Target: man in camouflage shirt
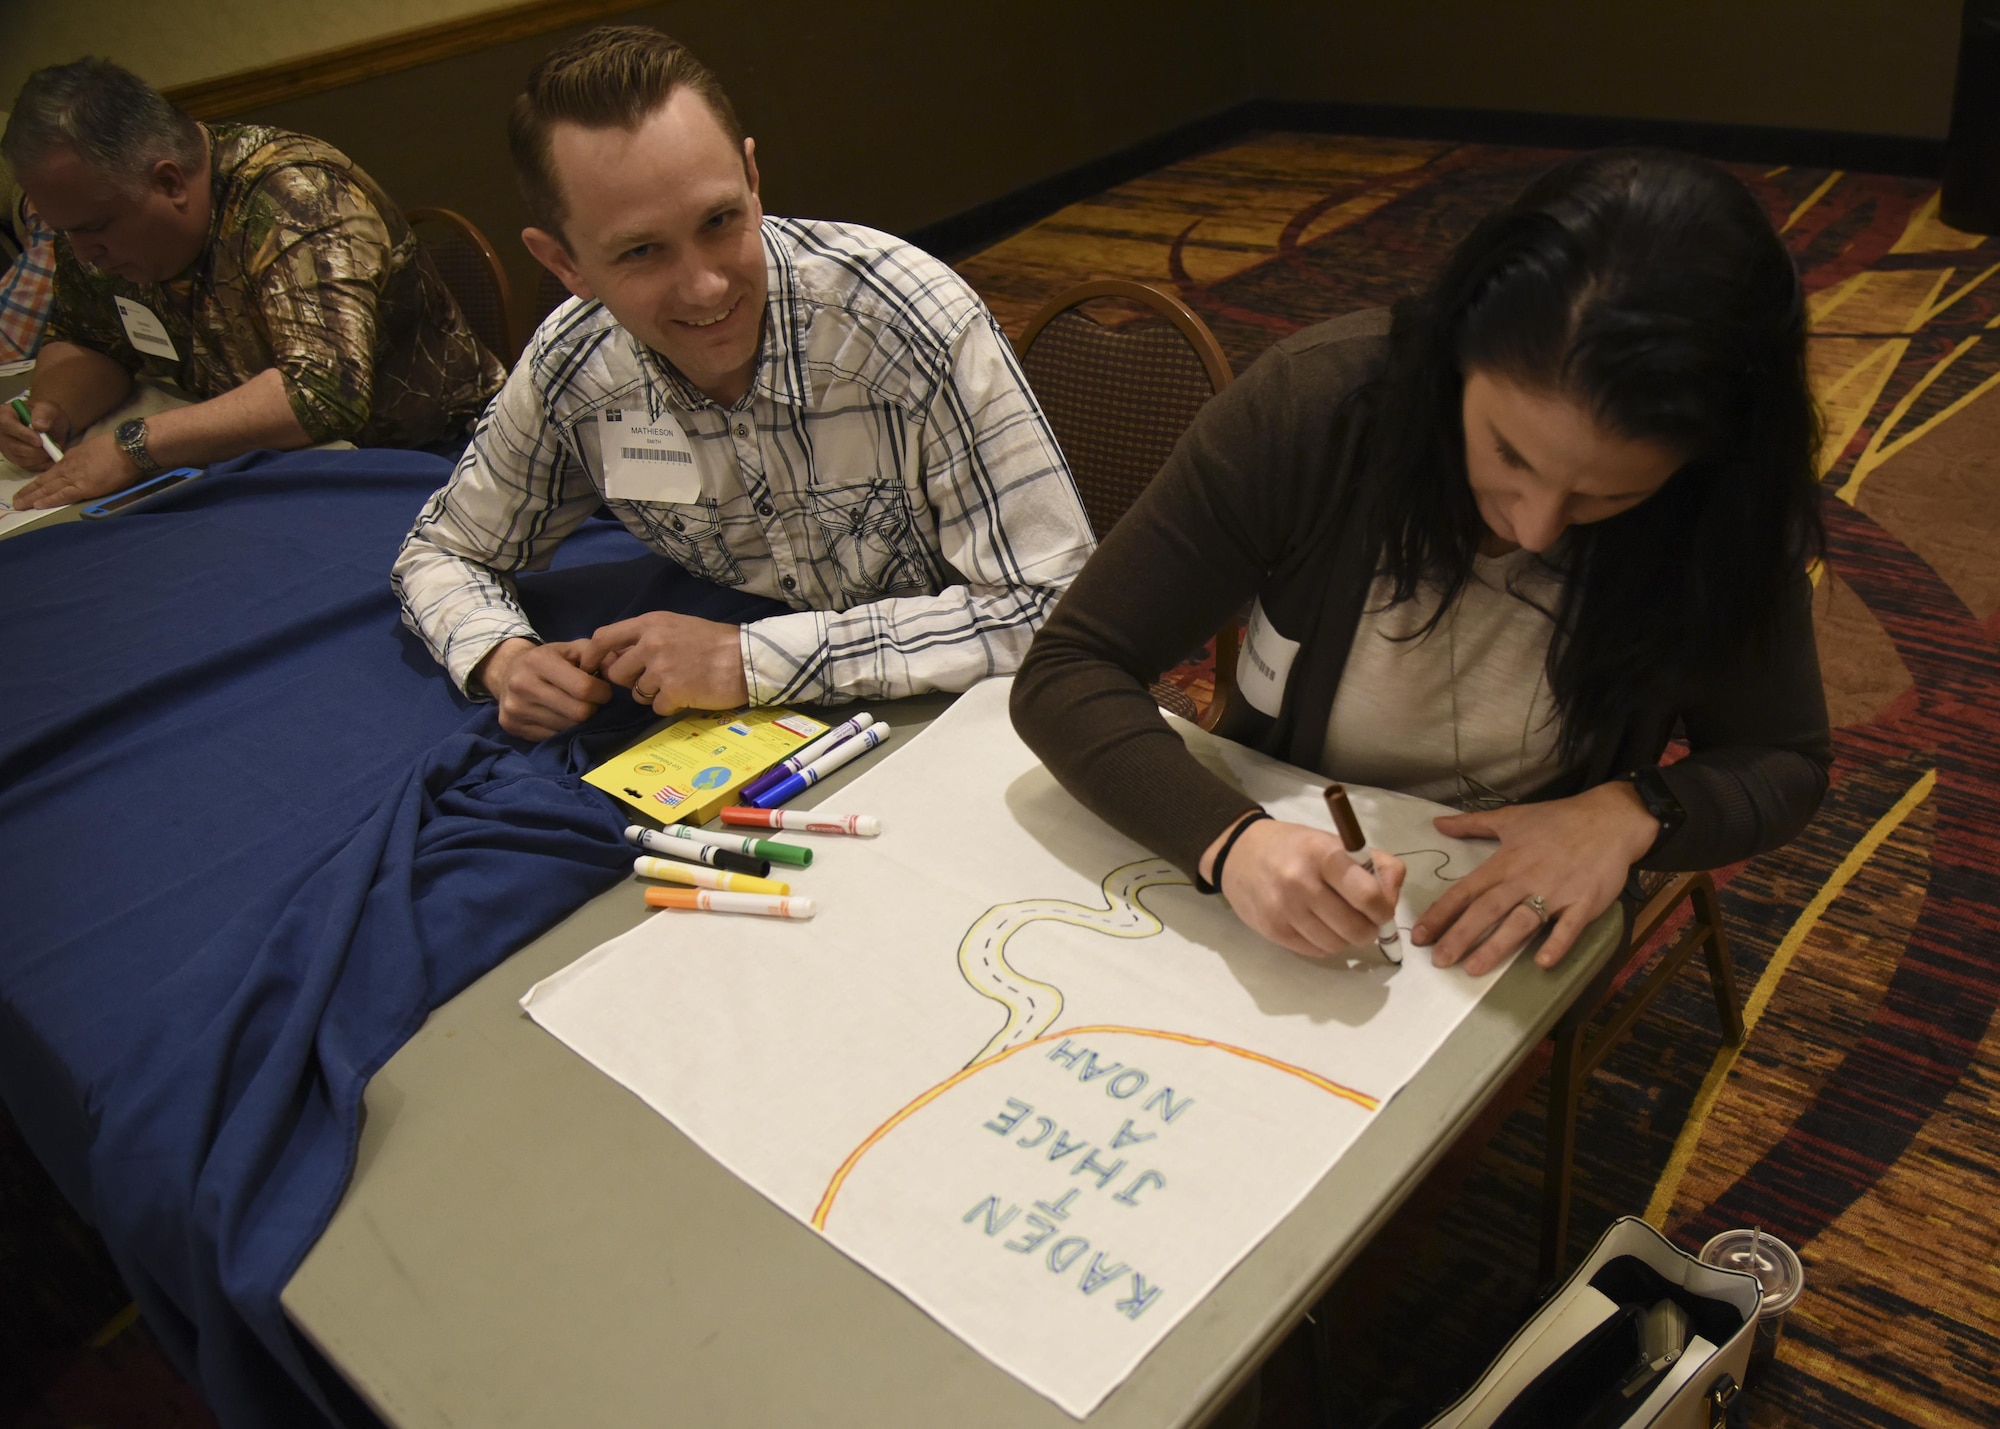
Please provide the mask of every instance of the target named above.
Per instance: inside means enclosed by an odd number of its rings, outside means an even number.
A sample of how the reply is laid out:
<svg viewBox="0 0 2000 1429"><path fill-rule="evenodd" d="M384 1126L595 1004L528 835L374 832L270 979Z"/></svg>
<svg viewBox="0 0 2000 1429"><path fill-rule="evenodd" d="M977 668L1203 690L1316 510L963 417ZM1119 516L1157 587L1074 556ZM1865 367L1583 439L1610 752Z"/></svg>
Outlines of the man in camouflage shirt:
<svg viewBox="0 0 2000 1429"><path fill-rule="evenodd" d="M32 431L10 413L0 416L0 453L42 476L15 496L16 507L46 506L104 495L164 467L210 464L259 447L287 449L343 438L364 445L419 447L461 440L504 378L499 363L478 342L396 205L347 157L320 141L265 126L197 124L134 76L105 60L87 59L31 75L0 144L38 210L58 232L55 300L30 396ZM201 400L69 448L69 438L123 402L135 376L170 383ZM67 452L53 463L38 440L44 430Z"/></svg>

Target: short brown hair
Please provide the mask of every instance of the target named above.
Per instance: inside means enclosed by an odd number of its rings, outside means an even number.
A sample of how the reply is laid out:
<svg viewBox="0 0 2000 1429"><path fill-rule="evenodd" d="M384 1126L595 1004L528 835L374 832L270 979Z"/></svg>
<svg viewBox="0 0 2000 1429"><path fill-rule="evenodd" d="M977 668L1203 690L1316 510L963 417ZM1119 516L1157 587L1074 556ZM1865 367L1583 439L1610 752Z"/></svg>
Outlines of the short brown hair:
<svg viewBox="0 0 2000 1429"><path fill-rule="evenodd" d="M635 130L680 88L690 89L704 101L736 148L741 150L745 132L715 75L685 46L654 27L606 24L592 29L546 56L535 68L511 109L508 122L509 144L519 186L535 225L560 237L567 207L551 161L553 125L565 121L589 128Z"/></svg>

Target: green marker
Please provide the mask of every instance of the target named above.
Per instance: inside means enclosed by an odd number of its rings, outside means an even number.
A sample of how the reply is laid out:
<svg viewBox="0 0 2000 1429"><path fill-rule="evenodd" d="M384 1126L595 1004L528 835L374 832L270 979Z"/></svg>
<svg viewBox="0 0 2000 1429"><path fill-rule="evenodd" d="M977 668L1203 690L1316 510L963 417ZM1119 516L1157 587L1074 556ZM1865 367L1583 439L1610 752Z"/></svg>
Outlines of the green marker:
<svg viewBox="0 0 2000 1429"><path fill-rule="evenodd" d="M32 431L32 414L27 402L19 395L10 400L9 405L22 423ZM52 460L59 461L65 457L60 447L43 431L37 434L44 449Z"/></svg>
<svg viewBox="0 0 2000 1429"><path fill-rule="evenodd" d="M803 846L741 835L690 828L680 824L673 824L656 831L643 831L636 826L627 827L626 837L629 842L641 845L641 832L653 832L655 836L677 839L718 848L756 858L803 868L812 864L813 851Z"/></svg>

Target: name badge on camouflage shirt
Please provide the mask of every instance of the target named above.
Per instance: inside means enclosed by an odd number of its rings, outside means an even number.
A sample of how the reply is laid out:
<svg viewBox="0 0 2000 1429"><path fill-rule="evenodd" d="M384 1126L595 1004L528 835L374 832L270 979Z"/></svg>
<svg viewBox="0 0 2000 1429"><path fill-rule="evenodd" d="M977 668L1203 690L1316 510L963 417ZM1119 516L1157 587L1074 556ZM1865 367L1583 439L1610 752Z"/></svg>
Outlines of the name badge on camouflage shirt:
<svg viewBox="0 0 2000 1429"><path fill-rule="evenodd" d="M114 300L128 339L139 352L177 362L181 359L168 333L155 313L142 304L117 296Z"/></svg>
<svg viewBox="0 0 2000 1429"><path fill-rule="evenodd" d="M599 414L599 432L605 494L610 498L635 501L689 503L699 498L702 487L700 474L688 439L670 415L650 420L643 411L628 414L619 409L606 409Z"/></svg>

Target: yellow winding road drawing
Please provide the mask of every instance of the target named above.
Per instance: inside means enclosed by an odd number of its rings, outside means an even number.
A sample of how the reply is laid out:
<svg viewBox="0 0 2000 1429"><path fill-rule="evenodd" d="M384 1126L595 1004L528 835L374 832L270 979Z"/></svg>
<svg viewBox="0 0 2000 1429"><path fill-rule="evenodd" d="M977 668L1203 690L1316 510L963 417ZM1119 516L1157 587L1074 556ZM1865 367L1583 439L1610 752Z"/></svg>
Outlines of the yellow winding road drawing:
<svg viewBox="0 0 2000 1429"><path fill-rule="evenodd" d="M1022 975L1007 962L1006 947L1012 936L1023 927L1042 920L1063 923L1120 938L1146 938L1162 932L1163 924L1138 902L1138 895L1148 888L1169 885L1189 886L1189 880L1168 862L1154 857L1112 869L1101 882L1105 905L1101 909L1062 899L1025 899L994 905L973 924L959 945L958 958L963 977L977 991L1008 1008L1008 1022L966 1066L977 1064L1036 1038L1052 1026L1064 1006L1063 994L1055 986Z"/></svg>

